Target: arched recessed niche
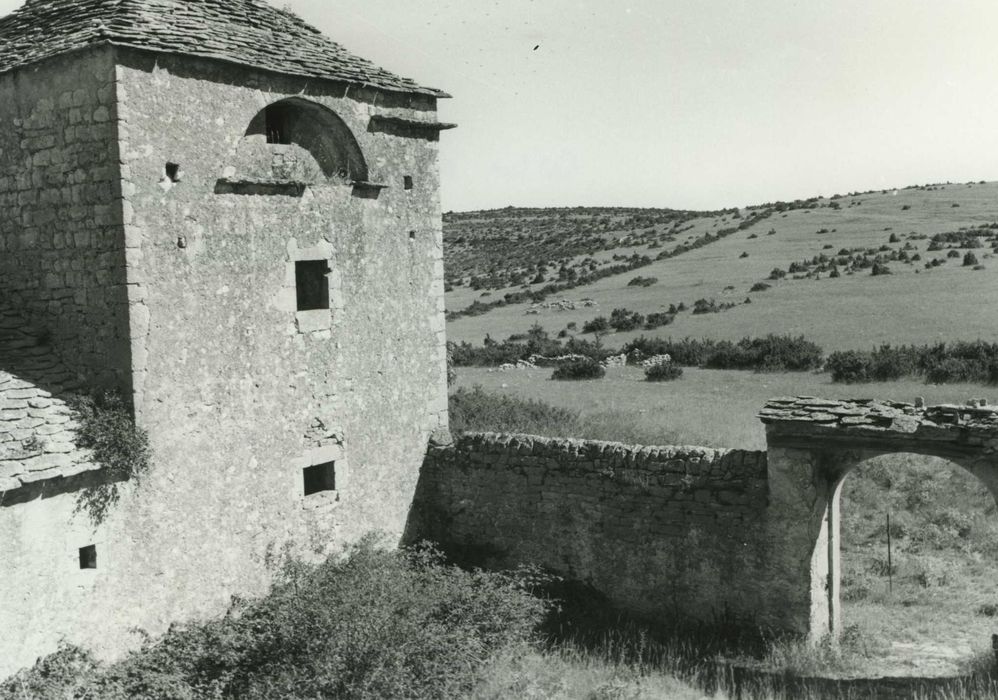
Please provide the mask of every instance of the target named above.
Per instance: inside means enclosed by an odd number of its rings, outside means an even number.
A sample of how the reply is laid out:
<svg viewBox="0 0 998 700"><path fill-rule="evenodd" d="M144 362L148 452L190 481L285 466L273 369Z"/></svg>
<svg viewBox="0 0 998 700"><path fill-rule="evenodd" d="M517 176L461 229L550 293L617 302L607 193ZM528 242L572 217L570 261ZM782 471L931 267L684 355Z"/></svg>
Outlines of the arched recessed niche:
<svg viewBox="0 0 998 700"><path fill-rule="evenodd" d="M219 192L238 192L241 184L251 189L253 193L267 193L300 194L305 186L327 184L369 186L367 164L358 142L344 121L330 109L302 98L288 98L270 104L256 114L249 124L220 182Z"/></svg>

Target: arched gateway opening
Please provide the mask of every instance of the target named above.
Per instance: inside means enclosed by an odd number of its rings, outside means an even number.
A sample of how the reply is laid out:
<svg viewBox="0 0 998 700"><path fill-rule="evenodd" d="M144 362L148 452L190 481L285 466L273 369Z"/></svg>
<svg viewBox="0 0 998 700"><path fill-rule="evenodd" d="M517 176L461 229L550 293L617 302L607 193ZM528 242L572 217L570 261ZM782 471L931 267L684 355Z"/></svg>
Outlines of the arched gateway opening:
<svg viewBox="0 0 998 700"><path fill-rule="evenodd" d="M840 630L846 645L844 652L857 664L870 663L886 675L956 675L966 672L990 647L991 634L996 631L995 604L998 600L998 581L995 576L998 559L998 516L995 498L978 478L949 460L910 453L895 453L864 461L846 475L838 489L840 505Z"/></svg>
<svg viewBox="0 0 998 700"><path fill-rule="evenodd" d="M817 638L842 633L841 578L841 491L848 475L863 464L886 455L902 453L942 458L975 475L998 501L998 409L976 401L966 406L944 405L932 406L876 401L840 401L801 397L769 401L760 415L767 433L770 499L767 535L773 552L769 574L783 598L770 600L784 626Z"/></svg>

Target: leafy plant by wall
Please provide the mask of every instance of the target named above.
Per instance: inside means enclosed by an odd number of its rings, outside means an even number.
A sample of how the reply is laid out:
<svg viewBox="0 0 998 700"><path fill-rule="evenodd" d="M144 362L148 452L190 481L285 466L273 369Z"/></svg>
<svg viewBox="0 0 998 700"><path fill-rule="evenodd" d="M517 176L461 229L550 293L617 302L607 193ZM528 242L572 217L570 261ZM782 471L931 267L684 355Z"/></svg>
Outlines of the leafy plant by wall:
<svg viewBox="0 0 998 700"><path fill-rule="evenodd" d="M77 510L86 512L95 523L103 522L108 512L120 499L118 484L122 481L139 479L149 466L150 455L147 434L135 425L131 412L120 395L109 392L90 395L81 395L71 398L68 403L75 413L79 423L77 443L80 447L92 450L95 461L102 467L105 479L99 484L86 489L80 494L77 504Z"/></svg>

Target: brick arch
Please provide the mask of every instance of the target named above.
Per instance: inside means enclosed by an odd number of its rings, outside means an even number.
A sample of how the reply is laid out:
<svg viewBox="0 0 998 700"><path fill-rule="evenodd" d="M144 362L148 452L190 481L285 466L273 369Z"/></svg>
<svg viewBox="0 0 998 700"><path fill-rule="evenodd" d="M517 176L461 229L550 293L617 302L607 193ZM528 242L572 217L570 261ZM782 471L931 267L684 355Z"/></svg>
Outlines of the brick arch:
<svg viewBox="0 0 998 700"><path fill-rule="evenodd" d="M332 110L322 105L300 97L292 97L273 102L259 111L249 123L235 153L234 175L256 179L297 181L312 184L325 182L345 184L368 181L368 166L359 142L345 121Z"/></svg>
<svg viewBox="0 0 998 700"><path fill-rule="evenodd" d="M998 504L998 409L974 402L966 406L945 405L928 407L914 404L872 401L837 401L805 397L770 401L759 416L766 425L770 490L770 527L777 570L771 573L790 582L793 594L787 605L787 625L814 638L840 633L840 494L848 474L874 457L904 453L944 458L974 475L986 486Z"/></svg>

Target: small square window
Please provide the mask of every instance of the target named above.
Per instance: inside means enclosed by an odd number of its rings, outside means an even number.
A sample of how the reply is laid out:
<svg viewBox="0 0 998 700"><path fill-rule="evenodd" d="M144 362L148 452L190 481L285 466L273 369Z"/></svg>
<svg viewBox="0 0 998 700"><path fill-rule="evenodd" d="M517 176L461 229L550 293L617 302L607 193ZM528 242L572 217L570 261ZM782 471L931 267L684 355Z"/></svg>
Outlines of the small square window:
<svg viewBox="0 0 998 700"><path fill-rule="evenodd" d="M411 175L407 175L403 177L403 184L405 190L413 190L413 179Z"/></svg>
<svg viewBox="0 0 998 700"><path fill-rule="evenodd" d="M173 183L179 183L182 177L182 172L179 164L171 162L167 162L164 168L166 177Z"/></svg>
<svg viewBox="0 0 998 700"><path fill-rule="evenodd" d="M290 118L291 110L284 105L277 104L268 106L265 111L265 126L267 143L274 144L291 144Z"/></svg>
<svg viewBox="0 0 998 700"><path fill-rule="evenodd" d="M79 549L79 569L97 569L97 556L96 545L89 545Z"/></svg>
<svg viewBox="0 0 998 700"><path fill-rule="evenodd" d="M310 260L306 261L296 261L295 266L297 309L303 311L329 308L329 293L327 275L330 271L327 260Z"/></svg>
<svg viewBox="0 0 998 700"><path fill-rule="evenodd" d="M335 463L334 461L303 468L304 495L307 496L326 491L335 491L336 487L335 470Z"/></svg>

